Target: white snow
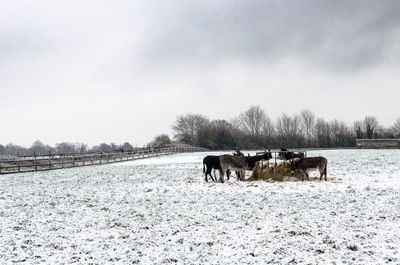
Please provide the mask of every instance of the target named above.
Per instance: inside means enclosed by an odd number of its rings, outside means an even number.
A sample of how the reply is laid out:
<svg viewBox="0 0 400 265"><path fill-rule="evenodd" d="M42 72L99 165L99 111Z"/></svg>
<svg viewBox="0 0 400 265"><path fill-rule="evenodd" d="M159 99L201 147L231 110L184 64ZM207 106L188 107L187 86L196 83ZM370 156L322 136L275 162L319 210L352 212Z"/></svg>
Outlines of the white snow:
<svg viewBox="0 0 400 265"><path fill-rule="evenodd" d="M234 178L222 184L205 182L202 173L202 158L209 154L218 154L222 152L179 154L167 157L153 158L118 164L42 172L0 176L0 264L22 263L31 264L68 264L72 263L117 264L340 264L400 264L400 150L337 150L333 151L312 151L307 155L324 155L328 160L328 182L314 178L310 181L271 183L261 181L253 182L239 182Z"/></svg>

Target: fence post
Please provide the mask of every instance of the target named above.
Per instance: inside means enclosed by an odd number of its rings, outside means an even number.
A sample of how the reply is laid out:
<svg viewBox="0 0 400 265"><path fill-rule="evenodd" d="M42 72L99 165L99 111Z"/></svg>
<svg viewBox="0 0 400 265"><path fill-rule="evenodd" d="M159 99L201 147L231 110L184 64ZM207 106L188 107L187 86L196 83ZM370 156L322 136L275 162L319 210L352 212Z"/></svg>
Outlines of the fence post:
<svg viewBox="0 0 400 265"><path fill-rule="evenodd" d="M1 160L0 162L0 175L1 173Z"/></svg>
<svg viewBox="0 0 400 265"><path fill-rule="evenodd" d="M49 166L50 171L52 169L51 162L51 154L49 150L48 160Z"/></svg>
<svg viewBox="0 0 400 265"><path fill-rule="evenodd" d="M18 157L17 163L18 169L18 173L20 173L20 161Z"/></svg>
<svg viewBox="0 0 400 265"><path fill-rule="evenodd" d="M34 168L36 172L37 170L37 161L36 154L34 151Z"/></svg>
<svg viewBox="0 0 400 265"><path fill-rule="evenodd" d="M64 158L62 154L60 154L61 164L61 168L64 168Z"/></svg>

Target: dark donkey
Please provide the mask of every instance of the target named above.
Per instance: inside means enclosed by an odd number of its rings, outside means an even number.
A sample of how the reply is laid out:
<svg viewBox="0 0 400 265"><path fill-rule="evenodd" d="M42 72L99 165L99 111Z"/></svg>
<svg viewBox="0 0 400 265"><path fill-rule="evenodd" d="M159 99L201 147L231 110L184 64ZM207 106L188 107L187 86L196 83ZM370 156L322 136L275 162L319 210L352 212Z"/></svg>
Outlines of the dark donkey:
<svg viewBox="0 0 400 265"><path fill-rule="evenodd" d="M261 161L262 160L268 160L272 158L272 154L271 154L270 150L266 151L261 155L249 156L246 157L247 163L247 170L253 170L257 162Z"/></svg>
<svg viewBox="0 0 400 265"><path fill-rule="evenodd" d="M304 174L306 177L308 181L309 179L308 171L317 170L319 171L320 175L320 180L322 180L322 178L325 174L325 181L327 181L327 159L324 157L318 156L318 157L296 158L290 161L290 164L291 170L295 171L297 170L301 172L302 176L302 180L304 180Z"/></svg>
<svg viewBox="0 0 400 265"><path fill-rule="evenodd" d="M283 148L281 148L280 152L278 154L278 158L285 160L288 160L296 158L304 158L304 154L305 153L301 152L296 153L287 149Z"/></svg>
<svg viewBox="0 0 400 265"><path fill-rule="evenodd" d="M221 170L220 157L221 156L216 156L208 155L210 156L206 156L203 160L203 174L205 174L205 181L209 182L208 181L208 174L214 182L216 179L216 177L214 178L211 173L213 168L214 169L217 170ZM230 171L227 172L228 179L229 179L230 173Z"/></svg>

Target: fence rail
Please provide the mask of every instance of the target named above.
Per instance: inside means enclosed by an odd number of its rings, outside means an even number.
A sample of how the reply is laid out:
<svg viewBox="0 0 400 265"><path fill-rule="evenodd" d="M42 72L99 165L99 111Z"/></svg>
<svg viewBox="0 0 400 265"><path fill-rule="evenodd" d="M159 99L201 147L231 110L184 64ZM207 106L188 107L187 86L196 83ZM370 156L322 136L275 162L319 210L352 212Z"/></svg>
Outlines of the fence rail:
<svg viewBox="0 0 400 265"><path fill-rule="evenodd" d="M87 166L107 164L128 161L173 154L173 153L190 152L202 151L206 150L203 148L188 146L183 147L153 148L120 152L95 153L91 154L90 153L84 154L55 154L32 156L27 156L9 159L0 160L0 174L4 174L19 173L41 171Z"/></svg>

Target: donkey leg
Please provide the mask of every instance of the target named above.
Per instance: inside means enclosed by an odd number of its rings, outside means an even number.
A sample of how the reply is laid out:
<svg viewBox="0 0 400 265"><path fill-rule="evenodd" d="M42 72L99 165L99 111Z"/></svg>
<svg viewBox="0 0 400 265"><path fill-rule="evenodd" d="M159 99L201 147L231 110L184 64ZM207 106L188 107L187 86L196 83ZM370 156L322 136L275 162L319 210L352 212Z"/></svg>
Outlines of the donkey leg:
<svg viewBox="0 0 400 265"><path fill-rule="evenodd" d="M237 180L240 180L240 172L236 171L235 170L235 174L237 178Z"/></svg>
<svg viewBox="0 0 400 265"><path fill-rule="evenodd" d="M215 180L212 175L211 172L212 174L212 168L210 168L208 167L205 174L205 179L208 183L208 174L210 176L213 181L215 181Z"/></svg>
<svg viewBox="0 0 400 265"><path fill-rule="evenodd" d="M203 161L203 173L205 177L205 181L208 182L206 171L205 167L205 163Z"/></svg>
<svg viewBox="0 0 400 265"><path fill-rule="evenodd" d="M221 169L220 171L219 169L220 181L222 183L224 183L224 175L226 171L226 170Z"/></svg>
<svg viewBox="0 0 400 265"><path fill-rule="evenodd" d="M305 176L307 179L307 177L306 173L302 170L300 170L301 175L302 177L302 181L304 181Z"/></svg>
<svg viewBox="0 0 400 265"><path fill-rule="evenodd" d="M212 181L215 182L216 178L214 173L214 178L211 173L211 171L209 174Z"/></svg>
<svg viewBox="0 0 400 265"><path fill-rule="evenodd" d="M215 182L217 179L216 171L218 170L214 169L213 173L214 171L214 176L213 181ZM210 175L212 175L211 173Z"/></svg>
<svg viewBox="0 0 400 265"><path fill-rule="evenodd" d="M322 168L319 168L320 176L320 181L322 181L324 174L325 176L325 182L327 180L326 167L326 166Z"/></svg>
<svg viewBox="0 0 400 265"><path fill-rule="evenodd" d="M240 176L241 176L240 180L243 181L245 180L245 170L241 170L240 172Z"/></svg>

